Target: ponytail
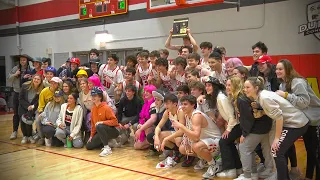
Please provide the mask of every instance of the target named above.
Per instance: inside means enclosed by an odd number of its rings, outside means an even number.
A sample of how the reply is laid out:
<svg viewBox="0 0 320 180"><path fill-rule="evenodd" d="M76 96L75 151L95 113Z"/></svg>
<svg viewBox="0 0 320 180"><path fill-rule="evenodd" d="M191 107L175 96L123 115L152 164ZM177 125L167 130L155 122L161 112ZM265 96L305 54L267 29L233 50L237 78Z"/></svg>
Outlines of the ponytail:
<svg viewBox="0 0 320 180"><path fill-rule="evenodd" d="M246 80L248 81L255 87L257 86L258 87L258 91L260 91L264 90L264 81L263 77L259 76L257 77L250 77Z"/></svg>

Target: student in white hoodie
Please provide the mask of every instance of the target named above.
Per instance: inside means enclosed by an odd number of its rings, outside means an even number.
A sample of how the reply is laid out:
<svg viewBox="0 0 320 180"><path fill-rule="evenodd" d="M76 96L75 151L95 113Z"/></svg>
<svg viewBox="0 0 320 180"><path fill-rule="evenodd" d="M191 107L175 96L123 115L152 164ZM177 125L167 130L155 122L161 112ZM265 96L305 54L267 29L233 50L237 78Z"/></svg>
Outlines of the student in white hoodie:
<svg viewBox="0 0 320 180"><path fill-rule="evenodd" d="M83 143L81 135L81 129L83 117L83 111L80 105L77 104L78 94L74 93L73 93L68 96L68 102L63 104L62 104L59 116L56 123L57 127L55 135L58 139L64 143L64 144L66 148L66 138L69 138L69 141L72 141L73 147L77 148L81 148L83 147Z"/></svg>
<svg viewBox="0 0 320 180"><path fill-rule="evenodd" d="M286 99L295 107L303 112L309 119L311 121L307 131L303 136L304 141L307 155L306 180L313 179L314 170L316 167L316 179L320 179L320 165L316 161L316 153L320 139L318 139L317 134L317 128L320 124L320 100L315 94L311 87L305 79L294 70L292 63L288 60L284 59L279 61L276 67L276 73L281 82L279 90L276 93Z"/></svg>
<svg viewBox="0 0 320 180"><path fill-rule="evenodd" d="M309 120L305 114L301 111L295 107L287 100L283 98L276 93L271 91L264 90L264 81L262 77L249 77L245 82L244 87L244 91L249 98L251 98L259 103L265 112L267 116L268 116L275 121L275 131L270 131L269 135L271 147L272 154L274 158L276 164L277 172L277 179L282 180L290 180L287 164L287 160L285 155L290 147L293 145L295 141L307 131L309 124Z"/></svg>
<svg viewBox="0 0 320 180"><path fill-rule="evenodd" d="M43 133L45 137L45 145L49 147L52 145L52 138L54 137L56 130L56 126L57 128L56 122L58 118L60 111L61 106L64 102L63 93L64 95L63 91L59 90L61 91L56 91L54 92L53 101L50 101L46 106L44 110L39 116L39 118L41 122L41 130Z"/></svg>

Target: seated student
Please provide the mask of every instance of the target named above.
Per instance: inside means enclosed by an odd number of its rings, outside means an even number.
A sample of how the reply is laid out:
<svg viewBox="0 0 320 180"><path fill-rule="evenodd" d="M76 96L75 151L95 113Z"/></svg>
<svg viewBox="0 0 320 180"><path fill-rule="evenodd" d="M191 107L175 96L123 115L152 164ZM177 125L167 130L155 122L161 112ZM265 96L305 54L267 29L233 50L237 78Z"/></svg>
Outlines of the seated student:
<svg viewBox="0 0 320 180"><path fill-rule="evenodd" d="M161 147L163 150L166 143L167 142L183 135L182 143L179 148L180 153L193 157L193 156L197 156L207 161L209 166L207 172L203 174L203 178L209 179L214 177L215 175L220 169L219 165L215 161L216 156L219 154L219 141L221 137L221 133L220 130L214 122L205 114L195 109L197 102L195 97L191 95L181 97L182 110L185 115L186 126L182 124L176 120L171 120L173 127L179 129L178 131L171 135L163 139ZM203 166L200 168L204 168Z"/></svg>
<svg viewBox="0 0 320 180"><path fill-rule="evenodd" d="M59 116L61 108L61 105L65 102L63 97L63 93L60 89L60 91L56 91L54 92L53 101L49 102L46 106L43 112L39 115L39 119L41 120L41 131L43 132L45 139L45 145L49 147L52 145L52 138L54 137L56 130L57 126L56 122Z"/></svg>
<svg viewBox="0 0 320 180"><path fill-rule="evenodd" d="M103 145L102 152L98 155L104 157L111 154L112 152L111 148L108 145L108 141L111 139L116 138L119 134L119 132L116 127L119 125L117 119L112 111L112 109L108 106L106 102L103 102L103 92L102 88L98 87L93 87L91 91L92 100L94 104L91 111L91 134L89 139L86 145L86 149L89 150L95 149L96 148L100 148L102 144Z"/></svg>
<svg viewBox="0 0 320 180"><path fill-rule="evenodd" d="M83 115L83 111L80 105L77 104L78 94L74 93L73 93L68 96L68 102L63 104L62 104L59 116L56 122L57 126L56 132L55 135L59 140L63 142L65 147L66 147L66 139L67 137L69 141L72 141L73 147L77 148L81 148L83 147L83 143L81 135L81 130Z"/></svg>
<svg viewBox="0 0 320 180"><path fill-rule="evenodd" d="M41 122L39 118L38 117L44 110L45 106L53 99L54 92L59 89L62 83L62 80L57 77L53 77L50 81L50 87L45 88L40 92L38 106L36 118L36 122L37 135L34 136L34 139L38 140L37 144L42 145L44 144L45 140L44 141L44 136L41 129Z"/></svg>
<svg viewBox="0 0 320 180"><path fill-rule="evenodd" d="M125 92L126 90L125 96L120 100L117 113L117 118L119 122L119 123L124 126L120 126L121 129L120 134L120 142L119 140L120 145L122 145L127 142L130 136L131 131L130 128L131 124L135 126L133 128L135 133L137 125L135 122L139 123L139 118L138 114L139 114L142 108L142 104L140 100L137 96L137 91L134 85L129 84L131 85L126 86ZM149 101L145 101L145 105L147 105Z"/></svg>
<svg viewBox="0 0 320 180"><path fill-rule="evenodd" d="M34 74L31 81L26 82L22 85L21 90L19 96L19 101L18 114L22 121L21 122L21 130L23 134L23 137L21 143L24 144L28 142L30 142L34 144L36 142L32 136L32 127L33 121L30 122L26 121L31 119L34 120L35 118L35 113L38 107L39 98L39 94L43 88L42 80L42 76L39 74Z"/></svg>
<svg viewBox="0 0 320 180"><path fill-rule="evenodd" d="M164 98L164 102L166 110L163 115L162 118L157 126L156 125L154 140L154 146L157 151L161 151L160 147L163 139L166 137L179 130L180 129L174 128L172 128L168 130L164 131L161 130L164 125L168 122L170 122L174 120L181 122L182 124L186 124L185 123L184 115L181 109L178 109L178 98L173 94L166 94ZM166 143L166 149L169 150L173 150L174 152L173 160L177 163L179 163L182 156L181 155L179 151L179 147L181 143L182 138L182 134L181 137L178 137L173 140ZM182 167L186 167L190 166L190 162L192 165L194 158L192 158L182 163Z"/></svg>
<svg viewBox="0 0 320 180"><path fill-rule="evenodd" d="M44 74L45 78L43 81L44 86L45 88L50 86L50 82L52 78L56 76L56 69L53 67L50 66L48 67L44 70Z"/></svg>
<svg viewBox="0 0 320 180"><path fill-rule="evenodd" d="M264 114L259 114L255 113L251 106L252 100L246 97L243 92L244 82L239 77L235 76L227 80L226 84L232 93L233 104L235 108L235 113L239 119L242 132L239 148L241 160L243 167L244 174L241 174L236 180L251 179L256 179L260 178L264 179L269 177L272 173L273 169L273 162L271 154L271 149L269 141L269 132L272 125L272 121L269 117ZM266 166L266 170L265 170L258 175L257 170L256 157L255 149L260 142L262 146L263 155L265 159L264 165Z"/></svg>

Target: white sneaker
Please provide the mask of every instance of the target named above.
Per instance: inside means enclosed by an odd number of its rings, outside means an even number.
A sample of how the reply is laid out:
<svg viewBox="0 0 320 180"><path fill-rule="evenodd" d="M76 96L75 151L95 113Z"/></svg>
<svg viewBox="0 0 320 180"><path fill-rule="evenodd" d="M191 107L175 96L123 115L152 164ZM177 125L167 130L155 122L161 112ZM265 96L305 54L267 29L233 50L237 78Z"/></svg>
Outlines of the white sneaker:
<svg viewBox="0 0 320 180"><path fill-rule="evenodd" d="M203 159L199 159L199 160L194 167L195 170L200 170L204 169L204 168L209 166L206 160Z"/></svg>
<svg viewBox="0 0 320 180"><path fill-rule="evenodd" d="M15 131L13 132L12 133L10 137L10 140L13 140L17 138L17 131Z"/></svg>
<svg viewBox="0 0 320 180"><path fill-rule="evenodd" d="M216 173L220 171L220 166L216 164L215 165L211 164L213 165L209 165L209 166L206 173L205 173L201 176L205 179L213 179L211 178L215 177Z"/></svg>
<svg viewBox="0 0 320 180"><path fill-rule="evenodd" d="M232 180L253 180L251 178L247 178L243 175L245 174L241 174L238 176L239 177Z"/></svg>
<svg viewBox="0 0 320 180"><path fill-rule="evenodd" d="M50 147L51 147L52 143L52 138L49 139L45 138L45 146Z"/></svg>
<svg viewBox="0 0 320 180"><path fill-rule="evenodd" d="M28 136L28 140L31 144L35 144L36 142L31 135L29 138Z"/></svg>
<svg viewBox="0 0 320 180"><path fill-rule="evenodd" d="M217 173L217 177L224 178L236 178L237 177L236 170L237 169L228 169L230 170L225 170L219 173Z"/></svg>
<svg viewBox="0 0 320 180"><path fill-rule="evenodd" d="M26 144L28 142L28 138L25 136L23 136L22 139L21 144Z"/></svg>
<svg viewBox="0 0 320 180"><path fill-rule="evenodd" d="M102 151L99 155L99 156L104 157L108 155L112 154L112 150L111 149L108 145L106 146L103 148L102 147Z"/></svg>

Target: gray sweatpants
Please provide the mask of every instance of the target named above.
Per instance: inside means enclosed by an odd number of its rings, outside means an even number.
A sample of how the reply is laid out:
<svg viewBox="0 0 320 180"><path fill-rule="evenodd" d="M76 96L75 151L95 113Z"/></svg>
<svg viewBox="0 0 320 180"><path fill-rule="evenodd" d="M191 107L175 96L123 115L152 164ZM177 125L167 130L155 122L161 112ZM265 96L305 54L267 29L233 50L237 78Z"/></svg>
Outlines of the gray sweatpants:
<svg viewBox="0 0 320 180"><path fill-rule="evenodd" d="M269 141L269 135L268 133L266 134L249 134L245 139L243 143L240 143L239 147L244 174L245 178L249 178L251 177L251 173L256 173L257 171L256 163L255 158L255 149L259 143L261 143L263 155L265 159L265 163L264 163L266 168L272 170L273 168L273 159L271 155L271 149Z"/></svg>

